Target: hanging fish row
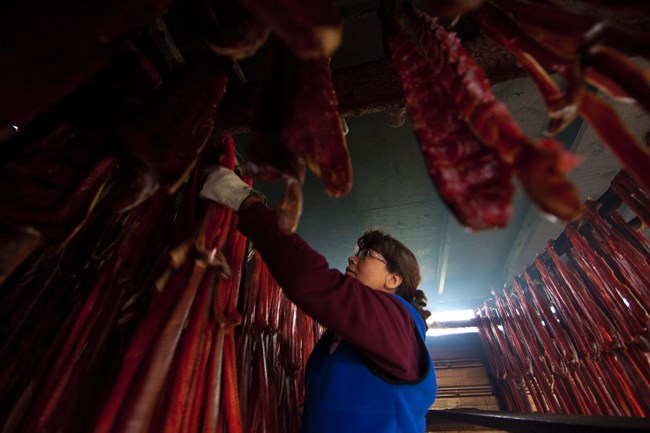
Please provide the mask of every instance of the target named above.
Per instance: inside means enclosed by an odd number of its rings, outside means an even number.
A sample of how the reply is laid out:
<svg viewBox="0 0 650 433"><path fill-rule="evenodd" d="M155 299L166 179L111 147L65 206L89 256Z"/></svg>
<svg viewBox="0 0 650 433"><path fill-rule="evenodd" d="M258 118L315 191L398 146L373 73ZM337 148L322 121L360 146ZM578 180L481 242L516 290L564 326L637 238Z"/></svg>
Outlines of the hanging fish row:
<svg viewBox="0 0 650 433"><path fill-rule="evenodd" d="M162 190L137 208L114 218L96 220L70 242L75 254L53 255L46 251L6 285L2 303L7 319L2 328L4 344L0 353L4 368L0 377L3 401L16 402L1 409L3 432L75 431L113 432L194 431L257 431L260 423L271 429L298 425L302 396L304 363L322 330L284 297L257 254L252 279L245 280L248 251L247 240L236 229L237 217L230 209L204 202L197 222L197 182L191 180L178 206L173 203L179 198ZM234 170L234 142L229 138L220 143L222 154L218 162ZM276 408L280 401L286 409L279 418ZM261 402L266 409L260 413L254 409ZM192 180L200 177L200 168L192 174ZM52 269L50 260L58 260L59 266ZM144 243L157 248L137 248ZM242 418L242 412L256 416Z"/></svg>
<svg viewBox="0 0 650 433"><path fill-rule="evenodd" d="M549 243L547 248L523 274L513 279L511 287L506 287L477 311L480 334L493 373L503 388L508 410L533 412L645 417L650 416L650 407L647 397L650 392L650 361L647 355L650 350L650 264L647 259L650 248L650 241L645 233L650 202L647 192L637 186L627 173L621 171L615 178L610 189L609 198L616 192L617 205L613 208L594 201L587 201L585 217L566 226L561 239ZM620 211L627 206L637 217L624 219ZM556 251L557 247L565 250L566 258Z"/></svg>
<svg viewBox="0 0 650 433"><path fill-rule="evenodd" d="M237 331L239 360L238 379L241 391L240 398L244 431L249 432L278 431L296 433L300 431L300 415L304 400L304 373L308 357L323 331L321 326L299 310L284 295L260 256L256 255L249 283L246 290L242 325Z"/></svg>

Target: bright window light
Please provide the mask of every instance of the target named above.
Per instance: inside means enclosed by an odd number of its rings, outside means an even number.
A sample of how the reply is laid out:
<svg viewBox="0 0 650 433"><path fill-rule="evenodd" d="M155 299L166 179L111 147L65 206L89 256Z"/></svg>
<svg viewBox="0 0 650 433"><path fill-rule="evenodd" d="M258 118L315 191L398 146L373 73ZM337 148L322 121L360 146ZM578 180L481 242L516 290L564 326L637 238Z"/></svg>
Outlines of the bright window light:
<svg viewBox="0 0 650 433"><path fill-rule="evenodd" d="M433 312L432 314L428 319L429 328L427 331L426 335L431 337L454 334L475 333L479 331L476 327L441 327L441 324L452 322L458 322L469 321L475 318L474 310L470 309L460 310Z"/></svg>
<svg viewBox="0 0 650 433"><path fill-rule="evenodd" d="M426 335L433 337L447 335L456 334L475 333L479 332L477 327L459 327L457 328L431 328L427 330Z"/></svg>
<svg viewBox="0 0 650 433"><path fill-rule="evenodd" d="M436 322L441 323L453 321L458 321L471 320L475 317L474 310L470 309L464 310L445 311L439 312L432 312L431 316L428 319L429 322Z"/></svg>

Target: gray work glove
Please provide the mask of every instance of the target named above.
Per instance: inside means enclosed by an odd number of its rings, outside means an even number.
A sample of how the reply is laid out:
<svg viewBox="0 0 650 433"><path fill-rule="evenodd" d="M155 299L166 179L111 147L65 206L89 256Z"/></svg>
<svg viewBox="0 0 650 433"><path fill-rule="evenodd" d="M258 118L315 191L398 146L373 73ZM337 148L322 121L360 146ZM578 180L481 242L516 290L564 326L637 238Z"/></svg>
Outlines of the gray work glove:
<svg viewBox="0 0 650 433"><path fill-rule="evenodd" d="M199 194L200 197L212 200L219 204L230 208L235 211L239 210L243 202L253 194L254 190L232 171L222 166L220 166L211 170Z"/></svg>

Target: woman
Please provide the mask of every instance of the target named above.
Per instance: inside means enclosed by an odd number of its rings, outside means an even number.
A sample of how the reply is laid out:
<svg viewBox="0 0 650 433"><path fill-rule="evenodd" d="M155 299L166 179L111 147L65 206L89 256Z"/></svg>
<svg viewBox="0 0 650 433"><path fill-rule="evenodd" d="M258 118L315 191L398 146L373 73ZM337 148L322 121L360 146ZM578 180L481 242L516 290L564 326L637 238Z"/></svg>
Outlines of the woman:
<svg viewBox="0 0 650 433"><path fill-rule="evenodd" d="M308 361L306 375L305 403L302 422L302 432L374 432L425 432L425 413L436 398L436 381L432 362L424 343L426 327L425 296L417 287L420 281L419 267L413 253L397 240L377 230L370 230L360 237L357 244L358 252L349 259L345 274L330 268L325 258L313 250L299 235L280 233L274 214L266 205L260 196L231 171L220 166L209 175L201 191L201 196L233 209L239 214L239 230L252 241L288 298L302 310L328 329L316 346Z"/></svg>

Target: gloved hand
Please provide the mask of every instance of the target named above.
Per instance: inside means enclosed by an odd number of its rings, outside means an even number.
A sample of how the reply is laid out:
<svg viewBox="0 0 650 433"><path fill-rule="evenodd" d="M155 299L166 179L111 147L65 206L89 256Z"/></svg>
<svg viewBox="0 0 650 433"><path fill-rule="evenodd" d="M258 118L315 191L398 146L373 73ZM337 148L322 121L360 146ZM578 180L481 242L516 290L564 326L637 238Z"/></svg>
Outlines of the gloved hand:
<svg viewBox="0 0 650 433"><path fill-rule="evenodd" d="M232 171L222 166L219 166L210 172L199 194L200 197L212 200L219 204L230 208L235 211L239 210L243 202L253 194L254 190Z"/></svg>

